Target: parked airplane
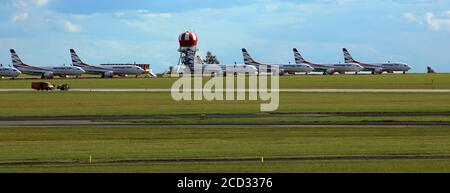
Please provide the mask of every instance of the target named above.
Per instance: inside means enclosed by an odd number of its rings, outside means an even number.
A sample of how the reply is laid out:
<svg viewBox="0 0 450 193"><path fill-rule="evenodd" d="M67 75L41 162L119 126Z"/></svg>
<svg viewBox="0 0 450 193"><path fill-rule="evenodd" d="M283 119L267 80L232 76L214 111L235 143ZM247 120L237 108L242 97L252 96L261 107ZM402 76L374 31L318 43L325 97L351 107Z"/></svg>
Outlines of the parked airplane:
<svg viewBox="0 0 450 193"><path fill-rule="evenodd" d="M95 66L84 63L79 57L73 49L70 49L71 57L73 66L77 66L83 68L87 73L94 74L101 74L102 78L111 78L115 75L123 76L128 75L138 75L143 74L146 72L141 67L133 65L122 65L100 66Z"/></svg>
<svg viewBox="0 0 450 193"><path fill-rule="evenodd" d="M347 72L353 72L357 73L363 69L363 67L358 64L347 63L341 64L320 64L312 63L308 61L304 60L304 59L295 47L293 50L294 51L295 61L298 64L307 64L313 67L315 72L323 72L324 75L331 75L335 73L335 72L339 72L340 74L344 74Z"/></svg>
<svg viewBox="0 0 450 193"><path fill-rule="evenodd" d="M86 72L82 69L78 67L74 66L63 66L41 67L31 66L22 62L18 55L15 51L14 49L10 49L10 50L13 66L22 72L22 73L32 75L40 75L42 79L51 79L55 76L65 77L69 75L72 75L77 77Z"/></svg>
<svg viewBox="0 0 450 193"><path fill-rule="evenodd" d="M3 76L10 77L14 78L20 75L22 73L19 70L13 67L7 66L6 67L1 64L0 65L0 77L5 77Z"/></svg>
<svg viewBox="0 0 450 193"><path fill-rule="evenodd" d="M195 74L200 72L204 75L210 74L212 76L221 75L225 76L228 74L239 75L237 74L258 75L258 69L254 66L250 65L238 64L206 64L200 57L195 55L195 52L190 52L181 60L182 64L177 65L176 68L171 68L170 72L179 74L184 72L188 73L192 73L193 69ZM191 70L191 72L187 72L187 70Z"/></svg>
<svg viewBox="0 0 450 193"><path fill-rule="evenodd" d="M254 60L250 55L245 48L242 48L242 51L244 59L244 63L247 65L253 65L258 67L261 66L267 66L270 70L270 66L274 66L275 65L279 67L279 75L284 75L285 73L294 74L297 72L303 72L307 74L313 71L314 69L313 67L307 64L263 64Z"/></svg>
<svg viewBox="0 0 450 193"><path fill-rule="evenodd" d="M222 70L225 74L233 74L235 75L240 74L244 74L257 75L258 73L258 68L255 66L254 65L238 64L234 63L236 64L220 64L218 65ZM204 64L205 64L201 58L199 57L201 56L197 56L197 60L198 60ZM212 65L213 65L214 68L214 64L209 64Z"/></svg>
<svg viewBox="0 0 450 193"><path fill-rule="evenodd" d="M384 72L393 73L396 71L402 71L404 74L412 68L407 64L403 63L389 63L391 62L385 63L364 63L354 60L350 53L349 52L346 48L343 48L344 57L346 63L353 63L358 64L364 67L365 68L361 71L371 71L373 75L374 74L381 74Z"/></svg>

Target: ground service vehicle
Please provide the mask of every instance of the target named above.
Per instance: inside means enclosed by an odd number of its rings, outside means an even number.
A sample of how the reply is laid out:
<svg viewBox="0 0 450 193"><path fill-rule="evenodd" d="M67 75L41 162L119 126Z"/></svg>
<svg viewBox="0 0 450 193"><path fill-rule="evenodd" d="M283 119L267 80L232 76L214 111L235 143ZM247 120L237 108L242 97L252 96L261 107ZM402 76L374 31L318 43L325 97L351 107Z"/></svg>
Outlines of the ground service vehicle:
<svg viewBox="0 0 450 193"><path fill-rule="evenodd" d="M32 89L38 90L49 90L58 89L62 91L66 91L70 89L70 86L67 84L63 84L55 86L49 82L32 82Z"/></svg>

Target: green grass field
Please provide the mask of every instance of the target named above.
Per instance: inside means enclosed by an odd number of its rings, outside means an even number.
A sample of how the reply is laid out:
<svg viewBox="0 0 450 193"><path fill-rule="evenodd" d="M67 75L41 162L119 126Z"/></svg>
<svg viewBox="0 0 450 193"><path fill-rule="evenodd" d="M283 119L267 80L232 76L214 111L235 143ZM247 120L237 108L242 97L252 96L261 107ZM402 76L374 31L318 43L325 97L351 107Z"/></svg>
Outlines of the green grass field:
<svg viewBox="0 0 450 193"><path fill-rule="evenodd" d="M0 172L49 172L53 173L58 172L77 172L75 173L83 172L108 173L112 172L117 173L210 173L256 173L300 173L304 172L309 173L324 173L337 172L339 173L348 172L352 173L357 172L363 172L376 173L381 172L385 173L394 172L421 172L446 173L450 172L450 160L390 160L378 161L368 160L366 161L297 161L291 162L239 163L136 163L114 164L96 164L92 165L86 164L61 165L55 164L43 165L38 165L10 166L0 167Z"/></svg>
<svg viewBox="0 0 450 193"><path fill-rule="evenodd" d="M260 101L215 101L211 102L199 101L185 101L177 102L171 99L170 93L109 93L67 92L0 92L0 116L4 117L19 116L77 116L100 115L134 115L183 114L244 114L260 112ZM280 93L280 105L277 113L320 112L450 112L450 93L417 93L413 94L395 93Z"/></svg>
<svg viewBox="0 0 450 193"><path fill-rule="evenodd" d="M110 121L121 122L138 123L161 124L280 124L287 123L291 124L300 123L328 123L351 122L421 122L450 122L450 116L390 116L392 117L384 116L361 116L363 117L356 116L352 117L344 116L325 116L321 117L313 116L294 116L272 117L261 115L261 117L243 118L231 118L227 117L223 118L208 118L207 116L203 117L201 115L195 118L193 117L182 117L172 116L155 118L141 119L108 120Z"/></svg>
<svg viewBox="0 0 450 193"><path fill-rule="evenodd" d="M15 165L0 165L0 172L22 171L44 171L48 172L67 171L78 171L125 172L129 171L152 172L194 172L199 171L212 172L216 171L225 172L299 172L308 171L312 172L339 171L354 172L377 171L405 171L412 172L435 171L450 171L450 165L448 160L415 160L323 161L266 162L262 164L257 162L253 163L173 163L169 164L155 163L96 164L96 162L120 160L149 159L218 158L245 158L276 157L341 156L378 155L382 156L397 155L448 155L450 151L450 127L372 128L291 128L287 127L275 128L268 127L258 128L157 128L141 127L101 128L0 128L0 163L31 162L41 161L46 162L63 161L88 162L90 154L93 159L93 165L79 164L55 164L28 166ZM351 164L360 163L357 167Z"/></svg>
<svg viewBox="0 0 450 193"><path fill-rule="evenodd" d="M111 161L132 160L239 158L267 158L329 156L446 156L450 155L450 127L443 126L423 127L322 127L300 128L268 126L254 127L237 126L220 128L214 127L189 128L181 126L166 128L156 126L138 127L12 127L0 127L0 172L450 172L450 163L449 159L373 160L296 161L236 162L169 163L154 162L111 163ZM245 123L352 122L366 122L421 121L450 122L449 116L400 116L304 117L300 116L268 117L238 118L209 118L209 114L259 114L261 101L173 101L169 93L110 92L0 92L0 117L4 120L15 117L109 116L124 115L159 115L169 117L165 119L132 120L141 123ZM288 113L395 112L450 112L450 93L281 93L278 114ZM281 77L281 88L336 88L369 89L373 88L388 89L450 89L450 74L439 74L429 75L410 74L404 75L294 76ZM50 81L56 83L70 83L73 88L169 88L176 79L168 78L126 78L104 79L89 78L85 79L56 79ZM5 80L0 80L0 88L29 88L32 80ZM179 119L177 115L193 114L194 118ZM41 165L29 165L33 162L49 162ZM88 164L89 156L93 157L93 164Z"/></svg>
<svg viewBox="0 0 450 193"><path fill-rule="evenodd" d="M388 89L392 88L403 89L450 89L450 74L387 74L383 75L338 75L332 76L312 75L286 76L280 77L280 88L323 88L372 89ZM58 78L53 80L47 80L56 84L69 83L72 88L163 88L169 88L178 79L172 78L123 78L103 79L90 77L85 79L62 79ZM0 81L0 88L30 88L33 81L43 81L38 79L20 79L14 80L4 79Z"/></svg>

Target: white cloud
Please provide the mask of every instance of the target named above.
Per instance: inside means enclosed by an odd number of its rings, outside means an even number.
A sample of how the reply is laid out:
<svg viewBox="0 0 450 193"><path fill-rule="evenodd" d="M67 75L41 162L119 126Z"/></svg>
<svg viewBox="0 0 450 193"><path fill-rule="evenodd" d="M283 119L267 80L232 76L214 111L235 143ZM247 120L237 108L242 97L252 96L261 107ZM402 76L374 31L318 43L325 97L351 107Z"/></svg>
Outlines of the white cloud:
<svg viewBox="0 0 450 193"><path fill-rule="evenodd" d="M146 17L151 17L164 18L168 18L172 17L172 14L170 13L155 13L148 11L150 10L143 9L139 9L141 10L137 10L138 13ZM124 15L124 14L122 11L118 16L117 12L115 15L119 17Z"/></svg>
<svg viewBox="0 0 450 193"><path fill-rule="evenodd" d="M44 6L48 4L49 2L49 0L34 0L34 3L38 6Z"/></svg>
<svg viewBox="0 0 450 193"><path fill-rule="evenodd" d="M446 14L444 15L450 16L450 10L447 11L443 13Z"/></svg>
<svg viewBox="0 0 450 193"><path fill-rule="evenodd" d="M20 13L22 14L18 14L11 17L11 21L16 22L27 20L29 15L28 13Z"/></svg>
<svg viewBox="0 0 450 193"><path fill-rule="evenodd" d="M450 28L450 17L446 18L436 18L434 14L432 13L427 13L425 17L426 19L427 24L434 30L438 30L442 28Z"/></svg>
<svg viewBox="0 0 450 193"><path fill-rule="evenodd" d="M405 14L404 12L403 17L409 21L418 23L422 23L422 19L418 18L415 14L408 12L406 13Z"/></svg>
<svg viewBox="0 0 450 193"><path fill-rule="evenodd" d="M164 18L168 18L172 17L172 14L171 13L148 13L143 16L150 17Z"/></svg>
<svg viewBox="0 0 450 193"><path fill-rule="evenodd" d="M450 29L450 11L445 11L447 12L444 12L438 16L431 12L427 12L425 15L419 16L421 15L416 15L412 13L404 13L403 16L406 20L420 24L425 24L430 28L433 30L437 31L443 29Z"/></svg>
<svg viewBox="0 0 450 193"><path fill-rule="evenodd" d="M69 32L79 32L81 31L81 27L72 23L68 21L67 21L65 22L64 23L64 28Z"/></svg>

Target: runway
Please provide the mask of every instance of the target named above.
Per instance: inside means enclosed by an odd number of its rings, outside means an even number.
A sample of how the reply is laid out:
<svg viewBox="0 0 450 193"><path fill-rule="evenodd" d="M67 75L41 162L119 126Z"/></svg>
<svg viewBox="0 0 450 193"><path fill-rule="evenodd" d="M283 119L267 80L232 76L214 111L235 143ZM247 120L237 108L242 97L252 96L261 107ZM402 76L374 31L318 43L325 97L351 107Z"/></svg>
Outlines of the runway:
<svg viewBox="0 0 450 193"><path fill-rule="evenodd" d="M231 90L230 91L245 92L273 92L296 93L450 93L450 89L277 89L271 90L269 89L251 90ZM143 88L125 89L117 89L95 88L91 89L87 88L81 88L79 89L70 89L70 91L60 91L56 90L52 91L36 91L32 89L0 89L0 92L146 92L151 93L172 92L172 89L147 89ZM183 92L204 92L204 90L200 89L188 89ZM218 89L213 92L226 92L230 90L225 89Z"/></svg>
<svg viewBox="0 0 450 193"><path fill-rule="evenodd" d="M287 123L289 122L281 123L229 123L223 124L219 123L209 124L211 123L201 124L188 124L156 123L139 123L123 122L103 121L86 118L84 119L46 119L42 120L36 119L24 120L0 120L0 128L5 127L84 127L126 127L173 128L181 128L179 127L188 128L279 128L283 127L298 128L323 127L367 127L435 127L450 126L450 122L299 122Z"/></svg>
<svg viewBox="0 0 450 193"><path fill-rule="evenodd" d="M305 161L351 161L384 160L445 160L450 159L450 155L369 155L365 156L327 156L283 157L253 157L231 158L188 158L158 159L120 159L100 160L96 160L91 163L87 160L69 160L35 161L18 161L0 162L0 166L16 166L39 165L60 165L83 164L127 164L138 163L231 163L254 162L282 162Z"/></svg>
<svg viewBox="0 0 450 193"><path fill-rule="evenodd" d="M132 123L133 120L158 119L199 119L205 115L193 114L187 114L185 115L145 115L123 116L73 116L51 117L0 117L0 127L74 127L79 126L88 127L95 127L114 126L118 127L125 126L169 127L185 127L190 128L194 127L209 128L248 127L329 127L389 127L434 126L450 126L450 122L360 122L344 122L340 121L334 122L285 122L263 123L215 123L193 124L159 123ZM361 112L355 113L351 112L333 113L267 113L245 114L208 114L206 118L217 118L221 119L234 118L268 118L297 117L301 118L310 117L312 118L317 117L402 117L406 116L410 117L431 116L450 116L450 112L398 112Z"/></svg>

